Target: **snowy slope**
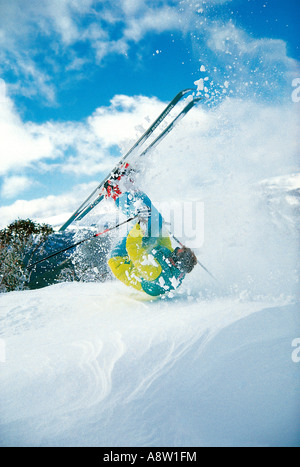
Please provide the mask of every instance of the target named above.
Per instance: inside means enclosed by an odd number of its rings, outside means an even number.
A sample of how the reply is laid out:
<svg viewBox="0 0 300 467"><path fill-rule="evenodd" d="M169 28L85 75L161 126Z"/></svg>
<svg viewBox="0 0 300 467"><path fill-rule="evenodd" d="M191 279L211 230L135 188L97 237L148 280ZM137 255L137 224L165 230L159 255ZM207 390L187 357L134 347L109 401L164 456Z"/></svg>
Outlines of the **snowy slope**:
<svg viewBox="0 0 300 467"><path fill-rule="evenodd" d="M184 292L173 299L151 301L115 282L102 284L62 284L35 291L15 292L0 296L1 338L5 340L6 362L0 364L0 446L251 446L300 445L300 364L292 361L292 341L299 336L299 306L288 302L246 301L236 298L218 298L207 300Z"/></svg>
<svg viewBox="0 0 300 467"><path fill-rule="evenodd" d="M204 210L203 237L195 247L198 257L220 281L216 283L198 266L173 296L152 301L114 281L103 283L67 283L32 291L16 292L0 295L0 446L254 446L300 446L300 350L292 346L300 340L299 289L299 250L300 184L296 144L298 132L293 111L286 107L229 99L213 110L196 109L173 135L165 140L147 163L147 168L136 181L160 209L165 202L171 211L178 212L177 203L202 203ZM103 225L100 210L105 210L101 202L86 222ZM179 238L188 245L195 239L187 228Z"/></svg>

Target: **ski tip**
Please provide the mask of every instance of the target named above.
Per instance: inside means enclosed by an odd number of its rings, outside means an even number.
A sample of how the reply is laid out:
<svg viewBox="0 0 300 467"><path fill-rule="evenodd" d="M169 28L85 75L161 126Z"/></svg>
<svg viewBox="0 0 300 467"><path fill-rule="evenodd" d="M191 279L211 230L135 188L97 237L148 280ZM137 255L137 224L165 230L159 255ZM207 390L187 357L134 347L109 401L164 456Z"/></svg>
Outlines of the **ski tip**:
<svg viewBox="0 0 300 467"><path fill-rule="evenodd" d="M202 101L206 98L202 97L195 97L191 102L192 105L195 105L201 101Z"/></svg>
<svg viewBox="0 0 300 467"><path fill-rule="evenodd" d="M205 98L201 97L195 97L197 98L193 98L186 107L185 110L187 110L187 111L197 104L199 102L203 100Z"/></svg>
<svg viewBox="0 0 300 467"><path fill-rule="evenodd" d="M183 91L182 92L182 93L186 93L190 92L197 93L198 91L198 89L196 88L189 88Z"/></svg>

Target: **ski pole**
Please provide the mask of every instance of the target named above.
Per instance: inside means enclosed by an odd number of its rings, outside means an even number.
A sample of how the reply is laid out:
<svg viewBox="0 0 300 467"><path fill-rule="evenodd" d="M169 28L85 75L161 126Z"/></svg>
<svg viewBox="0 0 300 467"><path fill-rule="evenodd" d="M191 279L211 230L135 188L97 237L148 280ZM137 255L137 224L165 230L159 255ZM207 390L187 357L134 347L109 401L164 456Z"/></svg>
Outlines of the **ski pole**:
<svg viewBox="0 0 300 467"><path fill-rule="evenodd" d="M140 211L135 215L116 225L112 227L110 227L101 232L97 233L90 237L82 240L70 246L56 252L28 266L27 265L27 270L29 270L39 264L60 254L76 247L83 243L98 237L104 234L116 229L121 226L137 218L143 211Z"/></svg>

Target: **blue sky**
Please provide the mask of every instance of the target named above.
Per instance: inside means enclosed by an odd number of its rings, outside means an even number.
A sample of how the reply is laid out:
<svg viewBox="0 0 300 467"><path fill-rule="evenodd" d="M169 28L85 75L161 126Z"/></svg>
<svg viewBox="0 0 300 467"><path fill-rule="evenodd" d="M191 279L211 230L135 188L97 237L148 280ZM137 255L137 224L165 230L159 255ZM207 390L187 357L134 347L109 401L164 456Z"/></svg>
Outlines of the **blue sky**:
<svg viewBox="0 0 300 467"><path fill-rule="evenodd" d="M155 0L100 0L0 0L0 101L2 109L0 113L0 204L2 223L8 222L14 216L41 217L41 205L45 210L45 217L72 210L80 198L80 189L88 191L109 169L128 141L136 138L136 125L145 124L145 116L154 118L164 102L170 100L180 89L193 86L195 81L205 77L211 101L207 108L220 106L225 99L240 99L267 105L283 106L291 101L292 83L299 75L298 1L294 0ZM121 131L120 122L132 120L132 126L127 128L128 136ZM109 119L115 130L108 129L105 123Z"/></svg>

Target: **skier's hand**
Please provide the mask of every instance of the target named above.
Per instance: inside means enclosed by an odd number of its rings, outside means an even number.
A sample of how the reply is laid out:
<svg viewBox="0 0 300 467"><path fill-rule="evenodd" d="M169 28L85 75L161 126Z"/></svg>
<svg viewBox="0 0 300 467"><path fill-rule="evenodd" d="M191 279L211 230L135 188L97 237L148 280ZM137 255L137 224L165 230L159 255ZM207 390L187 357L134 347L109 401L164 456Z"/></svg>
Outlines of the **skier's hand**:
<svg viewBox="0 0 300 467"><path fill-rule="evenodd" d="M130 173L131 169L129 169L129 164L127 163L123 163L111 176L109 180L104 184L104 188L106 191L105 198L111 198L115 201L122 193L119 182Z"/></svg>
<svg viewBox="0 0 300 467"><path fill-rule="evenodd" d="M118 184L114 181L109 180L104 184L104 188L106 192L105 197L106 199L110 198L116 201L116 200L122 193Z"/></svg>

